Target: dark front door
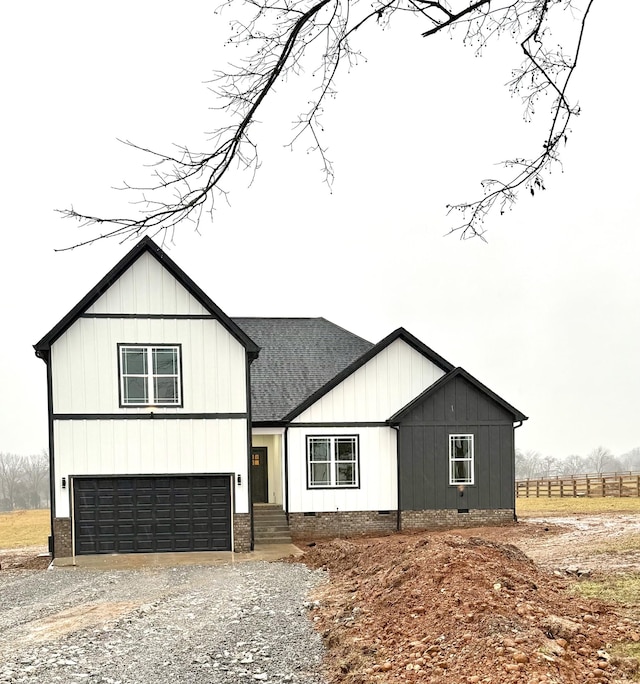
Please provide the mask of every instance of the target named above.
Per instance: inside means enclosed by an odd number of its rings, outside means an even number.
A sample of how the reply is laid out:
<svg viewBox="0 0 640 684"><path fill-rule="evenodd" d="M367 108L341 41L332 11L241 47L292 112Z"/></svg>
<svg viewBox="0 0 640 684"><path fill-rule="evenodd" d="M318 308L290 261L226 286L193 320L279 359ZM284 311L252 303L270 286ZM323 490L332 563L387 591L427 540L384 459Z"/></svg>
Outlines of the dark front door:
<svg viewBox="0 0 640 684"><path fill-rule="evenodd" d="M150 476L75 478L73 483L75 538L76 554L197 551L231 550L231 500L229 476L206 475L202 476Z"/></svg>
<svg viewBox="0 0 640 684"><path fill-rule="evenodd" d="M267 457L267 447L253 447L251 460L252 464L251 472L252 492L252 503L268 503L268 497Z"/></svg>

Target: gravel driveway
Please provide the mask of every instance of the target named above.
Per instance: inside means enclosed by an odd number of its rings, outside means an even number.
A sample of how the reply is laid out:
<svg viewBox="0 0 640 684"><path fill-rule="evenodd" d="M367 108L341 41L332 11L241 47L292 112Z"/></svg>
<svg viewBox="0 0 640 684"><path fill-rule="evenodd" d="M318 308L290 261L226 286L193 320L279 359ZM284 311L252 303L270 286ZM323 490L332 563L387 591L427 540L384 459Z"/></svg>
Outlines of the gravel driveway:
<svg viewBox="0 0 640 684"><path fill-rule="evenodd" d="M195 566L141 570L101 571L82 569L56 569L38 572L3 572L0 576L0 682L35 682L42 684L61 682L161 684L256 681L322 684L326 681L320 673L323 648L319 636L314 632L306 606L309 591L324 579L322 574L294 564L259 562L209 567Z"/></svg>

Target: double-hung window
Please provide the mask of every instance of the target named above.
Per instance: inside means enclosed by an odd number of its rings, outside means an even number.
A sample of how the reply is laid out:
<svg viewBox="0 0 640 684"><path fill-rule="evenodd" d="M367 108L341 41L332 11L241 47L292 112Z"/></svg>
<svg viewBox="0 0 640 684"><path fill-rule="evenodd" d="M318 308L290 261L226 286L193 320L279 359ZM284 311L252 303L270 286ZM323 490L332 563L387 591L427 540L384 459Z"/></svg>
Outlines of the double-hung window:
<svg viewBox="0 0 640 684"><path fill-rule="evenodd" d="M358 446L358 436L341 435L339 436L307 436L307 488L355 488L359 487Z"/></svg>
<svg viewBox="0 0 640 684"><path fill-rule="evenodd" d="M120 390L121 406L182 406L181 387L181 368L180 345L119 345Z"/></svg>
<svg viewBox="0 0 640 684"><path fill-rule="evenodd" d="M469 434L449 434L449 481L451 485L474 485L474 436Z"/></svg>

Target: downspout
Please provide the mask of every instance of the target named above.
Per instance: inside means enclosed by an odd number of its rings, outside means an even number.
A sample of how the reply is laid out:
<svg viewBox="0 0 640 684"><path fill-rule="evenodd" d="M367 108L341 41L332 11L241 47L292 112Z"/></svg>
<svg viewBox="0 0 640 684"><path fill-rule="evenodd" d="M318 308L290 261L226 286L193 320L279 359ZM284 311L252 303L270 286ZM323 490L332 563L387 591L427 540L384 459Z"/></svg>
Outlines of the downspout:
<svg viewBox="0 0 640 684"><path fill-rule="evenodd" d="M285 493L284 491L285 501L285 509L287 524L289 524L289 484L288 461L288 432L289 426L285 426L284 431L284 485Z"/></svg>
<svg viewBox="0 0 640 684"><path fill-rule="evenodd" d="M254 516L252 496L252 426L251 395L250 366L253 360L247 351L246 358L246 391L247 413L247 494L250 519L250 550L254 551Z"/></svg>
<svg viewBox="0 0 640 684"><path fill-rule="evenodd" d="M517 522L516 507L516 498L515 475L515 471L514 473L514 478L513 497L512 495L513 503L513 512L514 510L513 516L514 522ZM517 425L514 425L513 428L514 431L523 425L524 420L520 420ZM515 439L514 441L514 446L513 461L515 465Z"/></svg>
<svg viewBox="0 0 640 684"><path fill-rule="evenodd" d="M392 429L396 430L396 448L397 488L397 523L396 527L398 533L402 530L401 524L401 509L400 486L400 469L399 446L399 440L400 434L398 425L389 425Z"/></svg>
<svg viewBox="0 0 640 684"><path fill-rule="evenodd" d="M51 534L49 538L49 550L52 560L55 556L55 551L54 524L56 505L55 486L54 449L53 402L52 379L52 372L50 360L50 352L35 351L36 356L44 361L46 365L47 381L47 400L48 422L49 462L49 482L50 528Z"/></svg>

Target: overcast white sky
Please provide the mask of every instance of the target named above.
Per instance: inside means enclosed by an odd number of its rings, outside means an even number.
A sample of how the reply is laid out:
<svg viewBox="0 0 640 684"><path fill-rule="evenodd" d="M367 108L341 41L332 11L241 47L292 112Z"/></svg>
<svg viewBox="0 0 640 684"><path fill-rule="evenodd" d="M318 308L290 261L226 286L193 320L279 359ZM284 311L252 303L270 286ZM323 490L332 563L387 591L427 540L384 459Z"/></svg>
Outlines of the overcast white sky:
<svg viewBox="0 0 640 684"><path fill-rule="evenodd" d="M494 162L538 152L544 117L535 125L522 124L519 105L502 86L520 60L516 47L496 45L479 60L456 39L420 39L420 25L397 22L385 33L374 32L363 42L368 61L339 79L340 93L326 108L326 141L338 174L332 194L322 185L319 164L302 143L292 152L285 148L289 125L308 98L293 78L273 96L254 134L261 147L262 166L251 188L248 175L240 175L231 186L230 207L220 204L213 224L202 224L200 236L187 226L178 235L170 256L231 316L323 316L374 342L402 325L455 365L462 366L531 418L517 433L517 446L560 457L605 445L618 455L640 445L640 268L640 204L636 29L640 21L640 5L632 0L617 2L615 18L604 0L595 1L581 64L571 92L583 106L564 156L564 173L556 169L541 197L523 199L512 213L491 219L488 244L443 236L451 225L444 205L477 196L480 179L495 174ZM88 213L121 213L125 198L109 187L146 179L141 158L115 141L117 137L164 150L173 142L202 146L202 131L215 128L214 98L202 84L227 55L220 48L230 15L213 16L215 1L61 2L11 3L4 8L0 44L3 89L1 178L3 234L0 246L1 371L0 450L26 454L47 447L45 367L31 348L133 245L105 242L64 254L52 251L83 238L76 225L59 219L53 209L73 206Z"/></svg>

